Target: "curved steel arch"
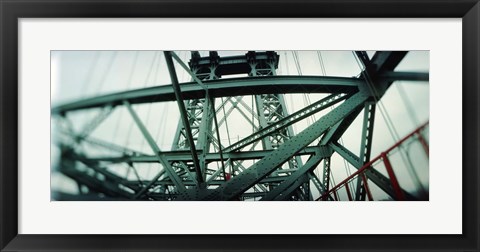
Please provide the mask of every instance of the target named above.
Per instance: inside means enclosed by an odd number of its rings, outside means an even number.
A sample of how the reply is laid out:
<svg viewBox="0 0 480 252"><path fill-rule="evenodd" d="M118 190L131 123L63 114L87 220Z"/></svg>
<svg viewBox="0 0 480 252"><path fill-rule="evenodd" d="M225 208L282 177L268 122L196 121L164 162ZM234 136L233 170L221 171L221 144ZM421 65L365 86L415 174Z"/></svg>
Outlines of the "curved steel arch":
<svg viewBox="0 0 480 252"><path fill-rule="evenodd" d="M314 76L263 76L259 77L249 77L211 80L202 82L208 87L210 97L221 97L251 95L281 93L351 93L357 91L359 85L365 84L364 80L357 78L334 77ZM114 106L119 105L126 101L132 104L136 104L156 102L172 101L176 101L174 90L172 84L145 88L109 94L77 101L57 106L51 109L53 114L58 114L76 110L99 107L110 105ZM196 99L205 98L206 94L205 90L195 82L189 82L180 84L182 95L184 99Z"/></svg>

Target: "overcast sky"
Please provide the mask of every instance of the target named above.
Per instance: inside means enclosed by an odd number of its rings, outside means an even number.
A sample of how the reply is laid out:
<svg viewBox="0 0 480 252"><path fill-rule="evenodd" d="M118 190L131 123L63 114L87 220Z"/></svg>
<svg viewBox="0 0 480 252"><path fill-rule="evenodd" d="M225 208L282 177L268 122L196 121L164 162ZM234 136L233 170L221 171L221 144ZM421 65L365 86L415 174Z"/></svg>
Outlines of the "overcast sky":
<svg viewBox="0 0 480 252"><path fill-rule="evenodd" d="M162 52L158 51L52 51L51 97L53 106L89 97L121 91L170 84L170 79ZM395 143L395 139L386 127L386 115L390 118L400 138L404 136L429 119L429 82L419 82L397 81L388 90L377 107L371 157L374 157ZM323 75L319 60L323 60L326 75L352 77L360 74L360 68L351 51L322 51L320 54L314 51L276 51L281 56L276 75ZM171 149L174 135L179 121L179 114L176 102L136 105L135 109L161 149L166 152ZM119 107L92 133L92 137L132 148L148 154L153 154L125 108ZM238 111L234 111L227 119L228 133L224 124L220 127L221 143L226 146L252 133L252 129ZM429 51L414 51L409 53L395 70L425 72L429 72ZM288 112L292 113L327 95L321 94L286 94L285 99ZM360 135L363 116L362 112L342 138L343 144L358 155L360 147ZM409 151L417 172L424 187L428 187L428 164L419 145L412 145ZM395 153L392 157L392 162L401 184L405 188L413 190L415 186L399 155ZM356 169L346 163L335 154L331 162L334 179L337 184ZM95 109L68 114L75 130L79 131L87 121L99 112ZM60 175L52 175L52 187L72 192L78 189ZM147 179L152 177L161 169L160 165L145 164L136 166L140 176ZM316 116L295 124L293 128L296 133L301 131L324 113L320 113ZM189 82L192 78L176 63L177 76L180 82ZM90 155L110 154L109 152L88 145L83 150ZM187 63L190 58L190 52L180 51L176 54ZM245 51L228 52L219 50L219 56L244 54ZM56 147L52 145L52 165L58 159ZM126 174L126 167L121 165L114 168L118 174ZM252 96L247 96L242 99L247 105L252 106ZM54 120L52 126L52 138L56 136L55 130L59 127ZM378 199L387 197L372 186ZM379 171L385 173L384 168L378 166ZM203 57L209 52L201 52ZM370 58L375 52L369 52ZM294 63L298 58L298 66ZM220 104L220 98L215 103ZM317 175L322 178L321 172ZM227 105L226 110L232 106Z"/></svg>

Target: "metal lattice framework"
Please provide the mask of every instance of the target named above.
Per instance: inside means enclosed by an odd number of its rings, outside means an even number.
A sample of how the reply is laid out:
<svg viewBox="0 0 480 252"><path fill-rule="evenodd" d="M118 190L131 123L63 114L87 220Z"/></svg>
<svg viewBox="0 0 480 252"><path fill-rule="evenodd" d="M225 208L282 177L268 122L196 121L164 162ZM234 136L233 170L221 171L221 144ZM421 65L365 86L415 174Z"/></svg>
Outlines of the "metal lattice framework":
<svg viewBox="0 0 480 252"><path fill-rule="evenodd" d="M428 73L393 71L408 52L403 51L387 52L378 52L370 59L365 51L354 52L365 68L357 77L299 76L276 76L280 56L275 51L249 52L244 55L221 57L214 51L204 58L194 51L188 65L172 51L164 54L172 84L127 91L80 100L52 108L52 115L64 126L67 138L59 143L61 150L61 159L57 170L77 182L79 186L88 188L88 199L145 200L314 200L311 190L315 188L324 200L335 200L336 194L330 194L332 186L330 165L332 154L336 153L357 169L361 169L361 175L346 182L353 186L353 194L346 185L350 200L372 200L366 183L371 182L395 200L416 200L425 198L412 194L392 183L392 176L386 176L370 165L376 105L394 80L428 80ZM127 146L121 146L91 137L90 133L119 107L125 107L151 149L153 155L144 154ZM176 101L181 115L171 150L162 150L133 107L134 104L161 103L167 101ZM233 110L237 110L253 129L252 134L227 145L222 144L219 128ZM126 164L136 173L135 166L139 163L159 163L163 169L147 181L136 174L136 179L127 179L112 171L112 165ZM329 95L295 112L288 113L283 93L321 93ZM339 140L352 123L363 111L363 124L360 137L361 145L360 153L354 153L341 144ZM66 115L74 111L87 111L93 108L102 108L97 116L80 132L74 132L70 126ZM77 147L83 141L112 151L118 154L104 157L90 157ZM324 115L296 135L291 126L322 111ZM192 81L187 83L179 83L174 61L190 74ZM241 99L245 96L253 96L255 107L250 106ZM241 74L246 77L224 78L225 76ZM63 199L81 199L66 194ZM321 170L322 178L316 175L315 170ZM420 133L418 138L425 143Z"/></svg>

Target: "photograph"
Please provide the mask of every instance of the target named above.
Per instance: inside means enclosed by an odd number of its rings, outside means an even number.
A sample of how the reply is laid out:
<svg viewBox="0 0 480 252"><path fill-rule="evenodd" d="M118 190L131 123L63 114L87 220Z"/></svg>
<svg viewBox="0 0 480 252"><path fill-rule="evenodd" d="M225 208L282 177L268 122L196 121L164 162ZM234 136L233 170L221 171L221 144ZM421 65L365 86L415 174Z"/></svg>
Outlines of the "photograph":
<svg viewBox="0 0 480 252"><path fill-rule="evenodd" d="M52 50L50 54L51 135L50 152L50 201L313 201L319 205L325 201L429 201L429 186L430 52L426 50L397 51L265 50L241 50L235 51L215 50L167 51L133 50Z"/></svg>

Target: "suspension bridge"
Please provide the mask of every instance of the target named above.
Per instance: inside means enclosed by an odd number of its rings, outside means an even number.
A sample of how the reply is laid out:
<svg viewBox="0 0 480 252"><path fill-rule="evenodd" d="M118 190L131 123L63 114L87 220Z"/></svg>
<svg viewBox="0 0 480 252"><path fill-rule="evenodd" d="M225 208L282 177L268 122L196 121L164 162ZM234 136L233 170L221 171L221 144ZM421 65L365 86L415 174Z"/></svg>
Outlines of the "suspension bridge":
<svg viewBox="0 0 480 252"><path fill-rule="evenodd" d="M356 72L349 77L330 74L333 63L320 51L308 53L308 68L316 68L319 74L307 76L302 52L291 51L205 52L166 52L155 52L142 73L152 85L129 88L139 62L139 52L135 52L129 72L110 73L117 56L114 51L111 57L102 61L98 57L91 62L84 85L92 83L93 76L101 61L105 63L104 75L95 75L98 80L92 88L99 91L109 74L122 75L115 80L126 80L127 86L122 90L106 93L97 92L52 106L52 143L58 155L52 161L52 176L59 177L54 183L74 185L74 189L66 190L52 184L52 200L131 200L228 201L321 201L428 200L428 159L429 155L428 132L428 116L421 122L416 114L418 107L410 102L408 93L400 83L405 82L428 87L429 71L401 71L396 68L410 53L406 51L347 52ZM387 94L395 85L398 102L393 108L403 110L415 127L400 133L384 103ZM165 84L157 84L159 74L167 79ZM374 150L374 141L383 143ZM337 61L337 68L347 67ZM375 131L378 127L382 129L379 136Z"/></svg>

